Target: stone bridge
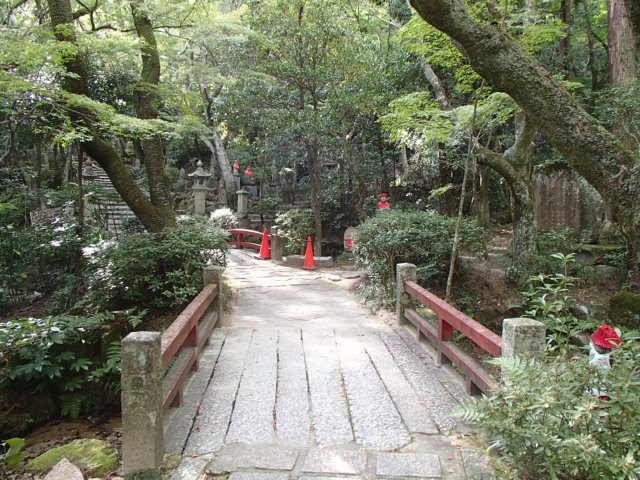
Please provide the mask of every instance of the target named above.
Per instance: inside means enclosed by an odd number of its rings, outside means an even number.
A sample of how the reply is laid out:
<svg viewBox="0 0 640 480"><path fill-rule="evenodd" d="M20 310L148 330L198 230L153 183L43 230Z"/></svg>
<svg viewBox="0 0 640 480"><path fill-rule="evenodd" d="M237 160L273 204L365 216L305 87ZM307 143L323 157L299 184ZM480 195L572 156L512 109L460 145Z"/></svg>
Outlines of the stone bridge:
<svg viewBox="0 0 640 480"><path fill-rule="evenodd" d="M232 480L259 480L396 479L437 478L460 480L495 478L484 453L472 447L473 427L462 423L449 413L468 398L460 378L449 369L435 365L434 355L418 342L414 333L360 307L349 292L324 276L323 272L298 270L255 259L247 250L234 250L226 274L238 289L237 307L213 333L210 345L201 353L199 370L190 378L181 408L172 409L166 422L165 451L182 455L182 462L173 475L174 480L225 478Z"/></svg>

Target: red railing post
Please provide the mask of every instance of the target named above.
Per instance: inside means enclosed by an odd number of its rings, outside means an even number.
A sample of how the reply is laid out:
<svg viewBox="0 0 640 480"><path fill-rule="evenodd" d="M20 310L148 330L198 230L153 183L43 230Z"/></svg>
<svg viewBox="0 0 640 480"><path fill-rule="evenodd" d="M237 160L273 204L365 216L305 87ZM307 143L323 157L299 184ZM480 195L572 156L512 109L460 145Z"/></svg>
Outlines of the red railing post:
<svg viewBox="0 0 640 480"><path fill-rule="evenodd" d="M237 233L237 246L239 249L243 249L242 243L244 242L244 234L242 233Z"/></svg>
<svg viewBox="0 0 640 480"><path fill-rule="evenodd" d="M439 317L439 328L438 343L437 347L438 351L438 363L440 364L451 363L451 360L444 354L443 347L443 342L448 342L453 340L454 332L453 326L448 323L441 317Z"/></svg>

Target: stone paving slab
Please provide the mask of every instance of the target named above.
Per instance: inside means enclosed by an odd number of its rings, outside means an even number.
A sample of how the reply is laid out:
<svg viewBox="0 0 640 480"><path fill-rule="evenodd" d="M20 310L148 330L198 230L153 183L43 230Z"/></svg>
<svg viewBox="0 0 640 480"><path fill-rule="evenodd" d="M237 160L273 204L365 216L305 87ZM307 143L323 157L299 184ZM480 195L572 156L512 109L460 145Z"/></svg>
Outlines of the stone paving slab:
<svg viewBox="0 0 640 480"><path fill-rule="evenodd" d="M204 470L208 462L208 459L185 457L178 468L173 473L170 480L193 480L198 479Z"/></svg>
<svg viewBox="0 0 640 480"><path fill-rule="evenodd" d="M416 356L396 332L386 332L380 335L391 352L396 362L405 376L412 385L419 397L423 399L432 416L442 433L448 433L454 431L455 427L460 423L459 419L449 414L459 406L459 402L452 396L448 390L439 383L433 372L437 367L433 364L425 365L421 359Z"/></svg>
<svg viewBox="0 0 640 480"><path fill-rule="evenodd" d="M440 461L438 455L432 454L410 453L377 453L376 472L378 475L400 477L440 478L441 478L441 470Z"/></svg>
<svg viewBox="0 0 640 480"><path fill-rule="evenodd" d="M365 346L372 342L371 336L337 335L337 343L349 405L352 423L357 443L367 448L378 450L391 450L402 447L410 441L410 436L391 398L365 350Z"/></svg>
<svg viewBox="0 0 640 480"><path fill-rule="evenodd" d="M229 476L229 480L287 480L291 477L286 473L256 472L234 472Z"/></svg>
<svg viewBox="0 0 640 480"><path fill-rule="evenodd" d="M313 426L316 441L319 446L339 445L353 441L353 435L347 400L337 355L335 339L333 331L325 329L304 329L303 337L312 413L313 417Z"/></svg>
<svg viewBox="0 0 640 480"><path fill-rule="evenodd" d="M245 448L245 452L237 457L236 468L253 468L271 470L292 470L298 457L299 449L294 449L271 446L260 446L256 447Z"/></svg>
<svg viewBox="0 0 640 480"><path fill-rule="evenodd" d="M234 408L226 438L226 443L267 443L274 440L274 427L273 414L275 403L277 379L277 352L276 347L278 339L277 331L256 330L253 334L248 355L245 361L241 382L235 398Z"/></svg>
<svg viewBox="0 0 640 480"><path fill-rule="evenodd" d="M302 467L302 472L308 472L327 474L352 474L359 475L365 472L367 460L367 454L363 451L325 449L313 449L309 451Z"/></svg>
<svg viewBox="0 0 640 480"><path fill-rule="evenodd" d="M394 403L409 431L418 433L437 434L438 429L423 401L418 396L404 375L386 346L381 340L379 336L375 336L373 341L368 343L366 349L371 360L392 398Z"/></svg>
<svg viewBox="0 0 640 480"><path fill-rule="evenodd" d="M224 440L233 409L237 390L241 378L244 363L253 332L245 329L232 329L226 339L220 355L213 371L213 376L202 398L199 410L183 454L203 454L219 450L224 444Z"/></svg>
<svg viewBox="0 0 640 480"><path fill-rule="evenodd" d="M312 440L312 431L310 415L309 390L302 338L302 331L298 329L280 329L279 333L278 350L278 392L275 411L276 433L279 440L299 445L308 445Z"/></svg>

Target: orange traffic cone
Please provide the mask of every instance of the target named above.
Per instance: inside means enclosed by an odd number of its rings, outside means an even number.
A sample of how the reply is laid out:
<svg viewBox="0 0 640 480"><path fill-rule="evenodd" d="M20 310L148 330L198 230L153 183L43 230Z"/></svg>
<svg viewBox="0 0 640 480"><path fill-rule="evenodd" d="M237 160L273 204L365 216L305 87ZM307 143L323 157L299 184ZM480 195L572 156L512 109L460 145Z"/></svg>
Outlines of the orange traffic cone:
<svg viewBox="0 0 640 480"><path fill-rule="evenodd" d="M265 229L264 233L263 234L261 246L258 258L266 260L271 258L270 240L269 239L268 229Z"/></svg>
<svg viewBox="0 0 640 480"><path fill-rule="evenodd" d="M317 268L315 263L312 239L311 237L308 237L305 257L305 261L303 267L305 269L314 270Z"/></svg>

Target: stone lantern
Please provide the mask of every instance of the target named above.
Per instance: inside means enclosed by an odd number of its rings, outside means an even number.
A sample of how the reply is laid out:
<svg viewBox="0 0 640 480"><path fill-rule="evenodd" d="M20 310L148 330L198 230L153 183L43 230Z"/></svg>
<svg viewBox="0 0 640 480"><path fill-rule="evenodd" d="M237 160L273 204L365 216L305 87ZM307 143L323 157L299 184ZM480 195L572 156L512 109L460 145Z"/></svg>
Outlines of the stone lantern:
<svg viewBox="0 0 640 480"><path fill-rule="evenodd" d="M209 190L206 185L207 180L212 176L212 174L204 170L202 160L197 162L196 170L192 173L187 175L194 180L193 187L192 187L194 194L194 214L205 216L206 214L206 195Z"/></svg>

